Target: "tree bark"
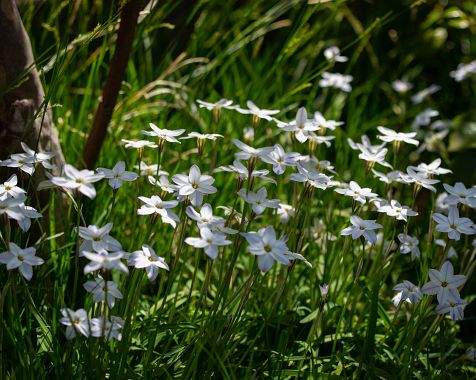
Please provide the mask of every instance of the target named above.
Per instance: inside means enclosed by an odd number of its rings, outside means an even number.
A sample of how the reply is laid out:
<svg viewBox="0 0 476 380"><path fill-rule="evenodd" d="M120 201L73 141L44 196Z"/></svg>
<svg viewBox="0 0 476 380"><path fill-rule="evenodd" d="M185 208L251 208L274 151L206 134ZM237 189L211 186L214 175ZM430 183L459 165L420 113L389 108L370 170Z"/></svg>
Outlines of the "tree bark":
<svg viewBox="0 0 476 380"><path fill-rule="evenodd" d="M60 169L64 164L64 157L60 145L57 132L53 124L51 111L44 106L45 95L34 62L30 40L24 28L15 0L0 0L0 159L5 159L9 154L21 151L20 142L24 142L34 150L54 152L56 155L53 162Z"/></svg>

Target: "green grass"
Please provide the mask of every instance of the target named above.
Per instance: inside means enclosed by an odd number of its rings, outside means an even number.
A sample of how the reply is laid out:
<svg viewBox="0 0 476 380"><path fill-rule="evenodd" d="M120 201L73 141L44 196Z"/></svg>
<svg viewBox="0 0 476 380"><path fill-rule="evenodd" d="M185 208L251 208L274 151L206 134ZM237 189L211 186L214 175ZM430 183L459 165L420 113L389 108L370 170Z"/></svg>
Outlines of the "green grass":
<svg viewBox="0 0 476 380"><path fill-rule="evenodd" d="M279 234L289 235L288 248L301 253L314 265L310 268L298 261L289 268L276 262L268 273L260 273L243 237L231 235L232 244L220 249L218 260L212 261L200 250L183 243L185 237L200 235L195 223L186 219L181 203L174 210L182 219L176 228L136 214L141 203L136 197L156 194L145 176L120 188L114 196L106 180L96 183L97 196L93 201L76 195L66 203L66 223L34 224L43 234L40 242L2 221L0 252L7 250L6 241L14 241L23 248L34 245L46 264L34 268L33 280L27 283L18 272L0 268L0 352L0 378L43 378L273 378L282 379L325 378L475 378L476 366L463 358L467 348L474 344L474 279L470 277L475 265L471 235L449 244L456 249L455 272L470 276L461 293L467 304L464 321L454 322L435 313L436 297L425 296L417 305L402 304L395 316L392 287L406 279L422 287L428 280L428 268L440 268L445 248L435 246L431 233L447 240L446 235L436 233L430 221L436 194L423 191L415 203L421 214L405 223L364 208L358 211L364 219L378 219L387 241L405 230L420 239L421 259L415 261L380 244L362 249L361 241L340 235L353 213L351 200L330 190L315 189L310 198L303 195L303 185L287 180L293 170L288 168L276 186L266 184L269 196L295 206L297 198L301 201L300 216L283 225L269 208L262 217L232 227L251 232L272 224ZM194 140L183 140L181 145L166 144L161 166L171 174L187 173L193 163L210 173L216 154L216 166L232 164L236 150L231 139L243 139L243 129L252 125L251 116L224 109L216 125L210 112L197 108L196 99L212 101L225 97L243 106L249 98L262 108L280 109L279 120L293 120L300 105L342 122L331 147L318 146L316 156L334 163L336 181L355 181L386 198L388 188L365 172L365 164L346 142L367 133L375 144L378 124L409 133L415 116L429 106L440 111L440 119L457 120L446 142L462 134L475 123L465 112L476 107L474 78L457 84L448 74L462 61L469 62L476 53L474 34L475 14L470 0L443 7L439 2L265 1L208 1L194 2L159 1L139 25L122 89L97 166L111 168L122 159L130 171L137 162L137 152L126 148L120 139L141 139L150 121L163 128L223 134L216 143L207 142L204 156L197 154ZM119 10L102 1L72 2L52 1L20 8L68 163L81 168L82 152L113 53ZM79 245L76 226L115 224L111 233L129 253L148 243L170 265L170 272L160 271L155 282L149 282L142 271L132 270L129 276L114 271L106 275L117 283L124 296L109 313L125 319L121 341L82 337L66 340L60 308L86 309L92 318L103 314L106 305L94 303L82 285L93 277L82 273L87 260L77 257ZM461 165L474 157L474 131L457 151L442 151L443 165L455 172L439 179L451 185L460 180L470 187L476 182L474 167ZM233 207L250 218L250 209L236 195L236 180L231 173L212 173L218 192L205 198L222 217L218 205ZM286 150L308 154L308 146L291 140L273 124L262 120L255 131L254 148L282 143ZM389 83L405 75L414 85L412 94L437 82L443 89L417 106L394 92ZM352 93L320 87L318 81L325 70L353 75ZM436 159L440 153L425 152L417 156L409 145L403 144L395 160L397 169ZM350 61L334 65L324 60L323 49L337 44ZM414 202L411 186L392 186L395 199L410 207ZM59 192L52 189L50 217L61 204ZM146 147L144 160L157 163L157 152ZM318 290L324 283L330 285L327 299ZM474 220L474 209L460 211ZM469 26L463 29L457 20L469 20ZM257 169L272 169L261 161ZM255 190L265 184L256 178ZM390 146L387 160L394 160ZM462 13L453 18L456 6Z"/></svg>

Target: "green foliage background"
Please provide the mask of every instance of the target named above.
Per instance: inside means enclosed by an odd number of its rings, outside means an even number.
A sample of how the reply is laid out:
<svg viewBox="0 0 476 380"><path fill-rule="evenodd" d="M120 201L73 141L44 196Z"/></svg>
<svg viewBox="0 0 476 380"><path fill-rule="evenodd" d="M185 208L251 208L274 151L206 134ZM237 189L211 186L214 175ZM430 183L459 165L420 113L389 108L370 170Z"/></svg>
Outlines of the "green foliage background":
<svg viewBox="0 0 476 380"><path fill-rule="evenodd" d="M196 110L195 99L217 100L224 96L242 105L249 99L264 108L283 110L279 117L292 119L299 106L321 111L326 117L346 122L337 132L336 144L325 155L341 170L342 179L366 182L362 164L351 152L345 138L357 139L366 132L374 137L377 124L408 131L415 116L429 105L440 111L440 118L453 121L448 154L443 158L455 173L446 178L448 184L460 179L468 186L475 184L476 112L476 81L455 82L448 73L476 56L476 7L473 1L407 1L229 0L187 1L166 0L152 3L150 11L139 24L127 73L98 166L111 167L120 159L132 164L135 160L134 152L126 151L120 139L137 139L150 121L163 128L211 132L211 114ZM390 378L473 378L476 370L452 357L443 359L436 350L451 353L457 341L470 346L475 336L473 303L466 308L467 319L456 326L446 324L447 341L443 331L431 338L425 335L424 319L418 319L405 334L397 332L385 311L390 307L391 287L399 279L386 271L388 282L362 278L361 293L353 293L352 271L340 270L333 259L341 248L331 244L313 271L301 268L288 281L281 305L272 304L285 272L262 281L252 292L246 314L230 332L226 314L210 323L204 315L193 319L186 309L163 315L155 286L146 284L138 305L138 324L129 346L103 347L87 341L66 346L58 327L48 325L59 318L59 308L72 304L69 252L75 243L58 241L52 272L44 275L48 304L41 300L46 290L39 286L31 288L32 304L20 318L34 321L35 342L10 340L19 344L10 352L3 348L4 369L10 378L46 378L51 377L98 378L107 373L113 378L266 378L292 378L348 376L363 376L361 365L369 334L375 339L375 352L366 363L366 376ZM22 3L21 11L54 115L67 161L80 166L83 148L112 57L119 12L113 1L50 1ZM135 208L127 200L128 192L118 193L114 234L127 248L136 249L137 241L147 241L148 226L143 220L139 226L131 223ZM316 347L305 346L319 302L318 286L326 281L340 289L328 306L328 323ZM424 103L407 109L390 85L393 80L405 77L415 85L413 92L437 83L442 89ZM318 87L321 72L342 69L354 76L353 90L348 96ZM248 117L224 113L219 133L225 134L225 146L229 146L231 138L241 138L243 128L251 125ZM88 222L105 223L104 205L111 201L104 183L99 197L83 207ZM180 153L168 150L165 168L173 173L188 170L192 142L184 144ZM350 61L334 70L323 56L324 48L337 44ZM219 178L221 192L213 198L218 205L236 186ZM233 149L218 150L218 164L227 165L233 161ZM327 211L319 212L336 231L344 222ZM273 131L269 128L257 141L258 147L273 142ZM329 196L318 207L333 211L336 200ZM408 263L397 265L399 273L416 275ZM352 298L352 315L346 315L340 305ZM159 232L155 237L165 252L169 243ZM370 300L381 291L377 309L370 311ZM182 273L187 282L194 268L189 262ZM378 277L379 268L369 262L368 275ZM411 348L423 339L431 350L421 347ZM179 300L186 297L177 285L175 292ZM468 294L475 294L474 280L467 287ZM379 319L370 334L368 330L377 314ZM205 157L202 163L206 167L212 157ZM418 159L427 163L430 159L424 155Z"/></svg>

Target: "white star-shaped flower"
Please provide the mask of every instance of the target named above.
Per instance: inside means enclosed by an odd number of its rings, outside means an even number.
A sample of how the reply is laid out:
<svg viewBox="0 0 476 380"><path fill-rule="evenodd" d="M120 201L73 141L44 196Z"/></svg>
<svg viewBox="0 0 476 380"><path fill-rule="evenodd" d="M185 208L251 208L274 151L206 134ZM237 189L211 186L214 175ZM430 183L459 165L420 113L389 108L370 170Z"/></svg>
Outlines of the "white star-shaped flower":
<svg viewBox="0 0 476 380"><path fill-rule="evenodd" d="M396 291L401 292L400 298L400 302L408 300L411 304L415 304L423 298L423 296L419 288L411 282L406 280L403 281L403 282L393 287L393 290Z"/></svg>
<svg viewBox="0 0 476 380"><path fill-rule="evenodd" d="M475 234L476 232L473 228L473 222L468 218L460 218L458 208L452 205L449 209L448 216L438 213L433 213L433 220L437 221L436 231L441 232L448 233L448 238L452 240L460 240L460 234L466 234L468 235Z"/></svg>
<svg viewBox="0 0 476 380"><path fill-rule="evenodd" d="M207 256L214 260L218 257L218 247L228 245L232 243L231 241L226 239L226 235L218 232L212 232L208 227L201 227L200 230L200 237L188 237L185 239L185 243L194 247L203 249Z"/></svg>
<svg viewBox="0 0 476 380"><path fill-rule="evenodd" d="M353 214L350 219L352 226L350 226L341 231L341 235L351 235L353 240L354 240L362 236L372 244L377 244L377 238L374 230L382 228L382 226L374 221L376 220L365 220Z"/></svg>
<svg viewBox="0 0 476 380"><path fill-rule="evenodd" d="M469 188L467 189L463 183L457 182L453 187L447 184L443 184L443 186L448 193L450 194L445 198L444 203L448 205L456 206L460 203L471 207L476 208L476 187Z"/></svg>
<svg viewBox="0 0 476 380"><path fill-rule="evenodd" d="M119 161L112 169L102 168L98 168L97 171L102 174L103 174L104 178L109 179L109 184L112 189L117 189L122 185L123 181L129 182L134 181L138 178L138 174L133 172L127 171L125 169L125 162Z"/></svg>
<svg viewBox="0 0 476 380"><path fill-rule="evenodd" d="M149 123L149 125L151 129L151 131L141 131L142 134L159 138L159 140L164 141L166 141L174 143L180 143L180 141L175 137L182 135L185 131L185 129L174 130L162 129L158 128L154 123Z"/></svg>
<svg viewBox="0 0 476 380"><path fill-rule="evenodd" d="M172 179L178 187L178 193L182 196L188 196L192 205L196 207L200 206L203 200L203 196L209 194L213 194L217 192L216 188L212 186L214 178L208 175L202 175L200 169L197 165L193 165L190 169L189 175L178 174L173 176Z"/></svg>
<svg viewBox="0 0 476 380"><path fill-rule="evenodd" d="M153 248L146 244L142 244L142 250L134 251L129 258L128 263L129 265L139 269L145 269L147 276L150 281L154 281L158 275L159 269L170 270L164 258L157 255L153 249Z"/></svg>
<svg viewBox="0 0 476 380"><path fill-rule="evenodd" d="M421 289L424 294L433 295L437 295L437 297L439 304L444 304L449 300L456 301L460 299L460 296L457 288L463 285L467 279L465 275L454 275L454 268L450 261L446 261L439 271L435 269L429 269L430 282L426 283Z"/></svg>
<svg viewBox="0 0 476 380"><path fill-rule="evenodd" d="M65 177L53 176L50 181L55 185L62 188L76 190L83 194L92 200L96 195L96 191L92 183L96 182L104 178L104 175L101 173L97 173L97 174L90 170L85 169L83 170L79 170L73 167L72 165L66 164L64 168Z"/></svg>
<svg viewBox="0 0 476 380"><path fill-rule="evenodd" d="M367 199L372 199L378 196L377 194L372 192L371 188L362 188L354 181L350 181L348 188L335 188L335 192L348 196L352 197L356 201L360 202L361 204L365 204Z"/></svg>
<svg viewBox="0 0 476 380"><path fill-rule="evenodd" d="M242 188L238 191L238 195L248 203L252 206L253 211L258 215L262 214L266 208L279 208L280 199L267 199L267 190L263 187L256 192L248 191Z"/></svg>
<svg viewBox="0 0 476 380"><path fill-rule="evenodd" d="M236 108L236 112L237 111L243 114L251 114L259 118L269 121L273 120L272 115L274 115L280 112L280 110L261 109L254 104L251 100L248 100L246 104L248 108L249 109L244 109L240 107Z"/></svg>
<svg viewBox="0 0 476 380"><path fill-rule="evenodd" d="M142 196L137 197L145 204L140 207L138 211L137 210L138 215L151 215L155 214L161 217L162 222L172 225L175 229L176 225L176 222L179 222L179 218L174 212L170 210L178 205L178 201L163 201L158 195L154 195L149 198Z"/></svg>
<svg viewBox="0 0 476 380"><path fill-rule="evenodd" d="M416 136L416 132L402 133L404 132L397 132L388 128L382 126L378 126L377 129L382 135L376 136L381 140L387 142L396 142L398 143L403 142L417 146L419 145L419 141L413 138Z"/></svg>
<svg viewBox="0 0 476 380"><path fill-rule="evenodd" d="M23 276L26 280L30 281L33 275L32 267L35 266L42 265L45 261L41 258L35 256L37 250L33 247L29 247L22 250L19 246L12 242L9 242L9 251L4 252L0 254L0 263L6 264L8 270L18 269Z"/></svg>

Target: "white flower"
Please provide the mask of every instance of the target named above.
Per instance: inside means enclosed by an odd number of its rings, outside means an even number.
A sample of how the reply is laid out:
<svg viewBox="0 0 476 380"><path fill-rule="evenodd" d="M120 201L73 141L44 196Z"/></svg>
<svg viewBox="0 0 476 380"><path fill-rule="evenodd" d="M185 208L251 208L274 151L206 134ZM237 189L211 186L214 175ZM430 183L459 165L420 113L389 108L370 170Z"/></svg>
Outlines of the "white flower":
<svg viewBox="0 0 476 380"><path fill-rule="evenodd" d="M66 164L64 168L65 177L53 176L50 181L56 186L68 189L73 189L77 190L92 200L96 195L96 191L92 183L96 182L100 180L105 176L101 173L97 174L90 170L85 169L83 170L78 170L71 165Z"/></svg>
<svg viewBox="0 0 476 380"><path fill-rule="evenodd" d="M116 339L120 341L122 339L122 335L120 331L125 325L125 321L121 318L117 316L112 316L110 320L104 321L104 316L99 317L90 319L91 331L91 336L95 337L99 337L106 336L107 340Z"/></svg>
<svg viewBox="0 0 476 380"><path fill-rule="evenodd" d="M186 211L187 216L191 219L197 222L197 226L201 229L204 228L208 228L210 231L215 232L229 234L233 234L237 232L236 230L229 228L225 226L226 222L223 218L218 216L214 216L211 205L207 203L202 205L199 213L191 206L187 206Z"/></svg>
<svg viewBox="0 0 476 380"><path fill-rule="evenodd" d="M217 134L204 134L196 132L190 132L187 136L179 138L182 140L187 139L197 138L199 140L204 140L206 139L211 140L215 140L220 137L223 138L223 135Z"/></svg>
<svg viewBox="0 0 476 380"><path fill-rule="evenodd" d="M53 167L49 161L53 158L56 154L52 152L37 152L29 147L26 143L22 142L21 143L22 148L24 151L26 156L34 158L33 159L34 163L40 163L44 168L48 169L52 169Z"/></svg>
<svg viewBox="0 0 476 380"><path fill-rule="evenodd" d="M301 165L297 165L297 170L298 168L299 173L294 173L290 175L289 179L293 181L304 182L310 186L321 189L325 190L330 186L330 182L332 177L330 177L317 171L307 169Z"/></svg>
<svg viewBox="0 0 476 380"><path fill-rule="evenodd" d="M460 82L464 80L474 74L476 74L476 60L475 60L466 64L462 63L458 64L457 69L453 71L450 72L450 76L456 80L454 81Z"/></svg>
<svg viewBox="0 0 476 380"><path fill-rule="evenodd" d="M151 123L149 123L149 125L151 129L151 131L146 131L142 130L141 133L145 135L156 137L163 142L164 141L172 142L176 143L180 143L180 141L176 139L176 137L182 135L185 131L185 129L174 130L162 129L158 128L155 124Z"/></svg>
<svg viewBox="0 0 476 380"><path fill-rule="evenodd" d="M205 202L202 206L199 213L191 206L187 206L186 211L187 216L191 219L197 222L198 227L200 228L204 227L208 227L208 225L213 224L216 220L221 219L213 215L213 211L211 205Z"/></svg>
<svg viewBox="0 0 476 380"><path fill-rule="evenodd" d="M339 126L343 125L345 123L332 120L326 120L322 114L318 111L317 110L314 114L314 119L318 126L325 129L334 130Z"/></svg>
<svg viewBox="0 0 476 380"><path fill-rule="evenodd" d="M228 245L232 243L230 240L227 240L225 235L221 233L213 232L209 229L203 226L200 230L200 238L191 237L187 237L184 242L196 248L203 248L207 256L214 260L218 257L218 247Z"/></svg>
<svg viewBox="0 0 476 380"><path fill-rule="evenodd" d="M402 220L407 221L407 216L415 216L419 214L407 206L402 206L399 202L395 200L390 200L390 204L384 201L377 201L375 202L377 206L377 211L385 213L389 216L394 217L398 220Z"/></svg>
<svg viewBox="0 0 476 380"><path fill-rule="evenodd" d="M0 216L5 214L8 218L16 220L21 229L26 232L30 227L31 223L31 219L38 218L42 216L42 214L37 212L33 207L26 206L24 202L26 198L25 194L21 193L16 198L12 198L0 199Z"/></svg>
<svg viewBox="0 0 476 380"><path fill-rule="evenodd" d="M160 188L162 192L167 193L173 193L177 191L177 186L171 184L168 178L168 175L160 175L158 180L154 178L156 177L150 176L148 176L148 179L149 183Z"/></svg>
<svg viewBox="0 0 476 380"><path fill-rule="evenodd" d="M324 50L324 54L325 58L329 61L344 62L348 61L348 58L340 55L340 50L337 46L334 46L327 48Z"/></svg>
<svg viewBox="0 0 476 380"><path fill-rule="evenodd" d="M278 217L279 215L280 221L280 222L284 224L288 222L290 218L294 217L295 215L295 208L290 205L286 204L280 203L277 212Z"/></svg>
<svg viewBox="0 0 476 380"><path fill-rule="evenodd" d="M26 193L26 191L20 187L16 186L18 182L16 174L13 174L7 181L2 184L0 184L0 200L4 200L8 198L16 198L21 196L21 195Z"/></svg>
<svg viewBox="0 0 476 380"><path fill-rule="evenodd" d="M6 214L10 219L14 219L20 221L24 216L22 210L20 206L24 204L26 197L24 194L20 194L17 198L10 198L0 199L0 216Z"/></svg>
<svg viewBox="0 0 476 380"><path fill-rule="evenodd" d="M411 97L411 101L415 104L418 104L422 102L426 97L433 94L441 89L441 87L437 85L432 85L417 93Z"/></svg>
<svg viewBox="0 0 476 380"><path fill-rule="evenodd" d="M403 282L393 287L394 292L395 291L402 292L400 298L401 301L405 301L408 300L411 304L415 304L423 298L423 296L419 288L415 285L409 281L405 280Z"/></svg>
<svg viewBox="0 0 476 380"><path fill-rule="evenodd" d="M91 261L84 267L84 275L97 270L102 269L108 270L117 269L127 274L129 273L127 266L123 263L121 261L125 254L120 251L111 253L107 253L100 254L84 251L83 255Z"/></svg>
<svg viewBox="0 0 476 380"><path fill-rule="evenodd" d="M446 148L444 141L450 130L446 129L436 133L432 132L429 132L425 135L423 144L421 144L417 151L420 153L426 150L426 151L431 152L444 151Z"/></svg>
<svg viewBox="0 0 476 380"><path fill-rule="evenodd" d="M134 168L140 170L140 175L143 176L154 176L157 174L158 164L155 164L149 165L145 162L141 161L139 164L139 166L135 165ZM160 170L158 174L161 175L168 175L169 173L165 171L161 170Z"/></svg>
<svg viewBox="0 0 476 380"><path fill-rule="evenodd" d="M249 172L248 168L243 165L239 160L234 160L233 165L225 166L220 166L215 170L218 171L233 172L237 174L239 179L243 181L247 180L249 176ZM269 182L275 184L277 183L274 179L267 177L269 170L265 169L259 170L253 170L251 174L252 177L256 177L261 179L266 182Z"/></svg>
<svg viewBox="0 0 476 380"><path fill-rule="evenodd" d="M19 204L19 209L21 213L21 218L17 221L19 226L24 232L28 231L31 225L31 219L34 219L42 217L42 214L36 211L36 209L32 207L24 205L25 204Z"/></svg>
<svg viewBox="0 0 476 380"><path fill-rule="evenodd" d="M98 168L97 171L102 174L103 174L104 178L109 179L109 184L113 189L117 189L121 186L123 181L127 181L130 182L135 180L139 177L137 173L131 172L125 170L125 164L123 161L119 161L113 168L114 169Z"/></svg>
<svg viewBox="0 0 476 380"><path fill-rule="evenodd" d="M444 203L448 205L452 205L456 206L460 203L474 208L476 207L476 187L471 188L467 189L463 183L458 182L453 186L446 184L442 185L449 194Z"/></svg>
<svg viewBox="0 0 476 380"><path fill-rule="evenodd" d="M308 136L309 141L313 142L316 144L325 144L327 148L331 146L331 141L335 139L335 136L324 136L318 135L313 132L310 132Z"/></svg>
<svg viewBox="0 0 476 380"><path fill-rule="evenodd" d="M375 153L380 152L385 147L386 143L376 145L372 145L371 141L367 135L362 135L361 138L361 142L359 143L354 142L352 139L348 138L347 141L352 150L358 150L362 152L367 151Z"/></svg>
<svg viewBox="0 0 476 380"><path fill-rule="evenodd" d="M87 313L85 309L79 309L75 311L67 308L62 308L60 311L63 316L60 320L60 323L66 326L66 331L65 333L68 340L75 338L78 332L84 336L88 337L90 332L90 322Z"/></svg>
<svg viewBox="0 0 476 380"><path fill-rule="evenodd" d="M411 167L407 167L407 173L402 175L401 176L401 177L404 182L408 184L413 183L417 185L425 188L433 192L436 192L436 188L432 185L438 183L441 181L434 179L429 179L419 172L414 171Z"/></svg>
<svg viewBox="0 0 476 380"><path fill-rule="evenodd" d="M142 250L134 251L130 257L128 261L129 265L139 269L144 268L150 281L154 281L158 275L159 269L164 269L168 271L170 269L166 263L164 258L157 255L156 254L152 247L146 244L142 244Z"/></svg>
<svg viewBox="0 0 476 380"><path fill-rule="evenodd" d="M96 277L91 281L84 283L83 286L87 292L92 293L93 297L93 302L96 303L106 301L109 307L109 308L113 308L115 303L115 299L122 299L123 297L122 293L119 290L116 283L113 281L107 281L107 284L104 279Z"/></svg>
<svg viewBox="0 0 476 380"><path fill-rule="evenodd" d="M400 253L403 254L411 253L411 259L413 260L420 257L419 240L415 237L405 234L401 233L398 235L398 239L401 243L400 248Z"/></svg>
<svg viewBox="0 0 476 380"><path fill-rule="evenodd" d="M372 166L376 163L389 168L392 169L391 165L385 161L385 157L387 153L387 148L383 148L377 151L369 150L365 148L364 147L358 157L368 162Z"/></svg>
<svg viewBox="0 0 476 380"><path fill-rule="evenodd" d="M413 170L422 174L426 177L431 177L435 175L440 175L450 173L452 173L452 171L448 169L442 168L440 167L441 163L441 159L439 158L429 164L421 163L416 167L412 166L408 166Z"/></svg>
<svg viewBox="0 0 476 380"><path fill-rule="evenodd" d="M185 139L189 139L196 138L197 140L197 144L198 152L201 156L204 152L205 144L205 140L215 140L219 137L223 138L223 135L217 134L204 134L196 132L190 132L187 137L182 137L181 140Z"/></svg>
<svg viewBox="0 0 476 380"><path fill-rule="evenodd" d="M278 208L280 200L278 199L267 199L267 190L263 187L256 192L248 191L244 189L241 189L237 192L239 196L252 206L254 213L258 215L262 214L266 208Z"/></svg>
<svg viewBox="0 0 476 380"><path fill-rule="evenodd" d="M203 199L203 195L216 193L217 189L211 185L213 184L214 178L208 175L201 175L200 169L197 165L193 165L191 168L188 176L180 174L175 175L171 178L178 186L178 193L182 196L189 196L192 205L196 207L202 204Z"/></svg>
<svg viewBox="0 0 476 380"><path fill-rule="evenodd" d="M450 261L446 261L439 271L435 269L429 269L430 282L426 283L421 289L423 293L430 295L437 295L437 298L440 305L444 305L448 301L458 301L460 298L457 288L463 285L467 279L465 275L453 275L454 271L453 266Z"/></svg>
<svg viewBox="0 0 476 380"><path fill-rule="evenodd" d="M280 110L275 110L261 109L256 106L251 100L248 100L246 104L248 108L249 109L244 109L240 107L236 108L236 112L237 111L243 114L251 114L259 118L264 119L268 121L270 121L273 119L272 116L280 112Z"/></svg>
<svg viewBox="0 0 476 380"><path fill-rule="evenodd" d="M273 164L273 172L279 175L284 173L286 166L297 166L297 159L300 155L299 153L293 152L286 153L283 148L279 143L274 146L274 150L267 154L261 156L262 161L269 164Z"/></svg>
<svg viewBox="0 0 476 380"><path fill-rule="evenodd" d="M403 142L417 146L419 145L418 140L414 139L416 132L405 133L401 132L397 132L388 128L382 126L378 126L377 129L382 135L376 136L381 140L387 142L396 142L398 143Z"/></svg>
<svg viewBox="0 0 476 380"><path fill-rule="evenodd" d="M437 221L436 231L441 232L448 233L448 238L452 240L460 240L460 233L470 235L476 233L476 232L473 228L473 222L468 218L460 218L458 209L454 206L450 206L448 216L438 213L433 213L433 220Z"/></svg>
<svg viewBox="0 0 476 380"><path fill-rule="evenodd" d="M13 242L9 242L9 251L3 252L0 255L0 263L6 264L7 270L18 269L23 276L26 280L30 281L33 275L32 266L36 266L44 264L44 260L40 258L35 256L37 250L33 247L22 249Z"/></svg>
<svg viewBox="0 0 476 380"><path fill-rule="evenodd" d="M156 214L160 216L163 223L171 224L175 229L176 223L180 220L178 216L173 212L169 209L176 207L178 205L178 201L163 201L158 195L154 195L149 198L142 196L137 197L146 204L141 206L137 213L140 215L147 215Z"/></svg>
<svg viewBox="0 0 476 380"><path fill-rule="evenodd" d="M393 182L402 182L401 175L403 174L401 171L397 170L391 171L385 174L377 171L374 169L371 170L375 177L376 177L381 181L385 183L390 184Z"/></svg>
<svg viewBox="0 0 476 380"><path fill-rule="evenodd" d="M416 116L415 119L412 124L412 128L414 131L418 131L421 125L422 126L428 126L431 122L431 118L439 115L439 111L428 108L427 108Z"/></svg>
<svg viewBox="0 0 476 380"><path fill-rule="evenodd" d="M236 105L232 105L233 101L224 98L214 103L206 102L202 100L197 99L197 103L198 103L200 108L205 108L208 110L218 109L222 108L229 109L234 109L238 107Z"/></svg>
<svg viewBox="0 0 476 380"><path fill-rule="evenodd" d="M251 158L257 158L267 154L274 150L274 147L254 148L236 139L232 139L232 143L240 149L241 152L235 153L235 157L239 160L247 160Z"/></svg>
<svg viewBox="0 0 476 380"><path fill-rule="evenodd" d="M298 158L300 165L306 169L310 171L315 171L319 172L323 170L326 170L331 172L335 174L334 167L330 161L326 160L318 160L316 157L312 156L300 156L302 157Z"/></svg>
<svg viewBox="0 0 476 380"><path fill-rule="evenodd" d="M21 170L31 175L34 173L36 164L41 164L44 168L48 169L52 169L53 167L49 161L49 160L55 156L55 153L47 152L36 152L23 142L21 142L22 149L25 151L22 153L12 154L9 159L0 163L0 166L17 167Z"/></svg>
<svg viewBox="0 0 476 380"><path fill-rule="evenodd" d="M283 130L293 132L297 141L303 143L307 141L311 132L319 130L318 124L313 120L307 119L307 112L305 108L301 106L297 112L295 121L288 123L284 123L278 122L278 126Z"/></svg>
<svg viewBox="0 0 476 380"><path fill-rule="evenodd" d="M464 308L468 303L462 299L457 300L448 300L444 303L437 306L435 310L437 314L444 314L449 313L452 320L456 321L464 319Z"/></svg>
<svg viewBox="0 0 476 380"><path fill-rule="evenodd" d="M341 194L352 197L356 201L360 202L361 204L365 204L367 198L370 199L377 197L377 194L372 192L371 188L362 188L354 181L350 181L348 188L336 188L334 191Z"/></svg>
<svg viewBox="0 0 476 380"><path fill-rule="evenodd" d="M132 140L122 139L121 141L125 143L125 147L128 148L143 149L144 147L157 148L157 144L151 141L147 140Z"/></svg>
<svg viewBox="0 0 476 380"><path fill-rule="evenodd" d="M248 241L248 251L254 255L258 256L258 266L261 271L266 272L270 270L274 262L277 261L285 265L290 265L291 253L286 244L286 240L282 238L277 240L275 229L271 226L267 226L269 227L263 228L256 232L240 233Z"/></svg>
<svg viewBox="0 0 476 380"><path fill-rule="evenodd" d="M401 94L403 94L409 91L413 86L411 83L405 80L396 80L391 83L393 90Z"/></svg>
<svg viewBox="0 0 476 380"><path fill-rule="evenodd" d="M322 78L319 82L319 86L324 87L332 87L340 89L345 92L351 92L352 88L350 84L353 79L353 77L349 75L344 75L337 73L333 73L325 72L322 74Z"/></svg>
<svg viewBox="0 0 476 380"><path fill-rule="evenodd" d="M4 161L0 161L0 166L4 166L12 168L18 168L29 175L33 175L35 168L35 161L34 157L23 154L12 154L9 159Z"/></svg>
<svg viewBox="0 0 476 380"><path fill-rule="evenodd" d="M373 230L381 228L383 226L375 222L375 220L364 220L356 215L352 215L350 219L352 226L350 226L341 231L341 235L351 235L353 240L354 240L362 236L367 240L373 244L377 244L377 238Z"/></svg>
<svg viewBox="0 0 476 380"><path fill-rule="evenodd" d="M108 251L120 251L122 248L120 243L115 239L108 235L113 226L113 223L107 223L105 226L101 227L94 225L90 225L87 227L78 226L78 235L84 240L79 248L79 256L83 256L83 251L89 251L93 250L98 253L104 253Z"/></svg>

